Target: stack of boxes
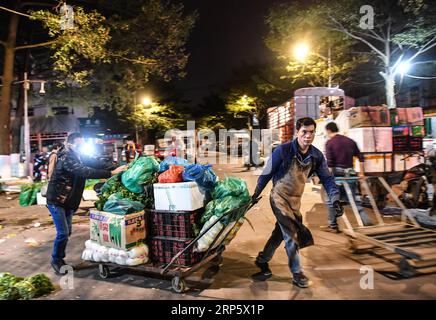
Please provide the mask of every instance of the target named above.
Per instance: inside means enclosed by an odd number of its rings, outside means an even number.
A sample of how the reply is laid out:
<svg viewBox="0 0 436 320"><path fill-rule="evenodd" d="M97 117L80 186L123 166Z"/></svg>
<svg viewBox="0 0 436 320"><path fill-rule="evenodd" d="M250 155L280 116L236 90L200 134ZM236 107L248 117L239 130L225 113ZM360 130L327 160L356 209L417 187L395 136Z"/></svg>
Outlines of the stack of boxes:
<svg viewBox="0 0 436 320"><path fill-rule="evenodd" d="M348 110L348 131L346 135L356 141L361 152L364 153L365 161L364 168L367 173L399 171L407 170L416 165L423 162L422 156L415 154L411 156L412 152L422 151L423 147L423 139L425 135L423 115L422 108L398 108L389 110L386 106L368 106L364 107L356 107ZM360 171L359 161L355 161L355 171Z"/></svg>
<svg viewBox="0 0 436 320"><path fill-rule="evenodd" d="M392 170L392 154L393 148L392 141L392 129L390 125L390 115L387 106L368 106L366 107L356 107L349 109L349 125L348 136L356 142L361 152L364 153L365 162L364 164L365 172L369 173L374 172L384 172ZM358 161L355 162L355 171L360 172L360 166Z"/></svg>
<svg viewBox="0 0 436 320"><path fill-rule="evenodd" d="M201 192L196 182L181 182L179 183L157 183L153 185L154 189L155 206L155 210L150 210L149 215L151 230L151 237L150 241L152 254L151 258L154 263L160 265L169 263L175 255L187 247L196 236L199 230L195 229L204 210L205 194ZM193 247L178 258L175 262L176 265L185 266L191 266L201 260L201 254L193 251Z"/></svg>

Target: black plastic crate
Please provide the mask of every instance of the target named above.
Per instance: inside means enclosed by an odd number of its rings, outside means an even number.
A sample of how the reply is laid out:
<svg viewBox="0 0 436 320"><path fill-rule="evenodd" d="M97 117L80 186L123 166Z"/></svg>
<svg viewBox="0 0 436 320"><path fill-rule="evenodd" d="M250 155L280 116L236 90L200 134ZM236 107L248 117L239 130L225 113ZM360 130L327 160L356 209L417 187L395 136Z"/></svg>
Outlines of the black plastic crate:
<svg viewBox="0 0 436 320"><path fill-rule="evenodd" d="M195 238L196 234L199 230L196 231L200 218L204 211L204 209L193 211L171 211L149 210L149 223L150 231L152 236L168 237L189 239L191 238Z"/></svg>
<svg viewBox="0 0 436 320"><path fill-rule="evenodd" d="M159 265L166 264L170 263L174 256L186 248L193 239L170 238L164 237L153 237L151 240L151 258L154 263ZM191 266L199 262L204 254L192 251L196 245L194 245L177 259L174 264L180 266Z"/></svg>

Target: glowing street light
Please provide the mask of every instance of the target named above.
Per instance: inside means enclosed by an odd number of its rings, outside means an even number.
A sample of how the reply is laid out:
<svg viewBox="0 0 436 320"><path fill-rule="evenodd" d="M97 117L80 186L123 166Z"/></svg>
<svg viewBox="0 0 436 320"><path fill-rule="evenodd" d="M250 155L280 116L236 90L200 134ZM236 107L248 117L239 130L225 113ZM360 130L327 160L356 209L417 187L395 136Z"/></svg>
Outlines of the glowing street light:
<svg viewBox="0 0 436 320"><path fill-rule="evenodd" d="M149 97L144 97L142 100L142 104L145 106L149 106L153 103L151 98Z"/></svg>
<svg viewBox="0 0 436 320"><path fill-rule="evenodd" d="M411 64L408 62L403 62L399 64L397 68L396 72L402 75L406 74L410 69L411 68Z"/></svg>
<svg viewBox="0 0 436 320"><path fill-rule="evenodd" d="M305 43L301 43L294 47L294 55L297 60L302 61L306 59L309 54L309 46Z"/></svg>

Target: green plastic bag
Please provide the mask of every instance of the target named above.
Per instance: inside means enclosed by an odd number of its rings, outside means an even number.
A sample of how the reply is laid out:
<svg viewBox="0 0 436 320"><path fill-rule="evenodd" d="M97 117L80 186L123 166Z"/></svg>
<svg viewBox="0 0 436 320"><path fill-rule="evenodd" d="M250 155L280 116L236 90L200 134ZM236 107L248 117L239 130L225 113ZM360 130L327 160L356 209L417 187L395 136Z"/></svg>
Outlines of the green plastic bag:
<svg viewBox="0 0 436 320"><path fill-rule="evenodd" d="M155 175L159 170L159 162L153 157L140 157L132 163L129 167L122 175L121 180L124 186L130 191L136 193L142 193L144 190L144 185L152 181Z"/></svg>
<svg viewBox="0 0 436 320"><path fill-rule="evenodd" d="M131 200L126 198L122 198L121 194L115 193L109 197L105 204L104 203L103 211L120 215L124 215L138 212L144 209L145 206L141 202Z"/></svg>
<svg viewBox="0 0 436 320"><path fill-rule="evenodd" d="M32 196L33 190L33 188L31 184L21 185L21 189L19 197L19 202L20 206L29 206L29 203Z"/></svg>
<svg viewBox="0 0 436 320"><path fill-rule="evenodd" d="M228 177L222 181L218 181L212 193L212 199L221 199L230 196L238 197L240 196L245 197L249 197L249 193L246 182L239 178L232 177Z"/></svg>

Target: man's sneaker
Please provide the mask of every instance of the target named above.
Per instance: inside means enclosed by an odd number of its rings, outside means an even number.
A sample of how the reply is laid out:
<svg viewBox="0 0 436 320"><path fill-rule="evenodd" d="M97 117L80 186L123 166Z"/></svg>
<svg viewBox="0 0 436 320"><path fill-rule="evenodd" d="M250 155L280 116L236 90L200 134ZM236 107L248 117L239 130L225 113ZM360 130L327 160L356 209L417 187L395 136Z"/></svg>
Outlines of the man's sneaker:
<svg viewBox="0 0 436 320"><path fill-rule="evenodd" d="M261 270L260 272L256 273L251 276L253 280L258 281L264 281L268 279L272 276L272 273L270 269L269 268L268 263L261 263L257 261L255 261L256 266L260 268Z"/></svg>
<svg viewBox="0 0 436 320"><path fill-rule="evenodd" d="M339 227L323 226L322 226L319 228L323 231L334 233L338 234L342 232L340 230Z"/></svg>
<svg viewBox="0 0 436 320"><path fill-rule="evenodd" d="M305 276L303 272L298 273L294 274L293 273L293 278L292 283L301 288L308 288L309 286L309 279Z"/></svg>
<svg viewBox="0 0 436 320"><path fill-rule="evenodd" d="M53 261L52 260L51 265L57 275L61 275L61 268L63 264L61 263L63 262L59 262L57 263Z"/></svg>
<svg viewBox="0 0 436 320"><path fill-rule="evenodd" d="M73 265L66 263L64 259L61 259L61 267L64 265L68 265L70 267L74 270L75 269Z"/></svg>

